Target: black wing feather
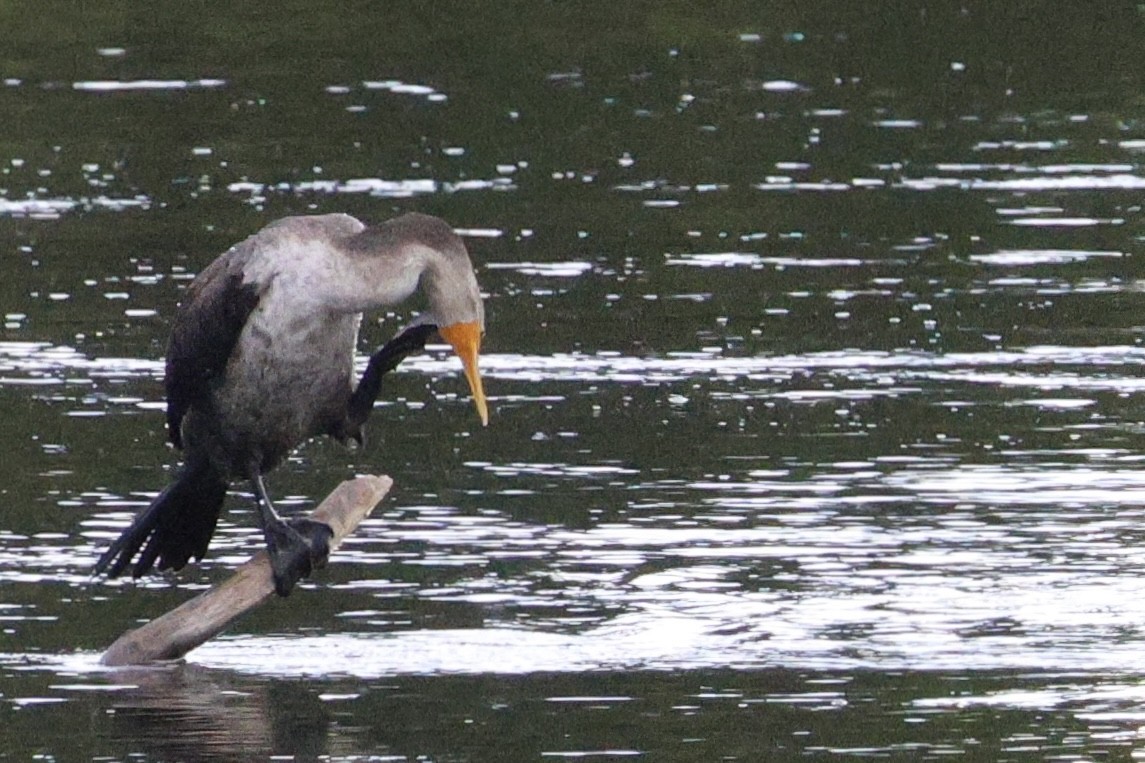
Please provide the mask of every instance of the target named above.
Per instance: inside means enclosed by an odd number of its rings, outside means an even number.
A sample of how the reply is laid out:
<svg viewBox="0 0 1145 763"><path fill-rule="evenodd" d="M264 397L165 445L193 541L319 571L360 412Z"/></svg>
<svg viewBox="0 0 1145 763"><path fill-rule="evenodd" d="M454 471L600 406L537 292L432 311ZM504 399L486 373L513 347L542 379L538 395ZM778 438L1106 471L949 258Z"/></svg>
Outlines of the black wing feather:
<svg viewBox="0 0 1145 763"><path fill-rule="evenodd" d="M168 347L165 374L165 387L167 399L167 422L169 439L177 448L182 448L181 422L192 406L205 404L215 381L221 378L248 318L257 305L266 285L244 283L242 267L244 250L241 245L218 258L199 274L188 289L187 296L177 311Z"/></svg>

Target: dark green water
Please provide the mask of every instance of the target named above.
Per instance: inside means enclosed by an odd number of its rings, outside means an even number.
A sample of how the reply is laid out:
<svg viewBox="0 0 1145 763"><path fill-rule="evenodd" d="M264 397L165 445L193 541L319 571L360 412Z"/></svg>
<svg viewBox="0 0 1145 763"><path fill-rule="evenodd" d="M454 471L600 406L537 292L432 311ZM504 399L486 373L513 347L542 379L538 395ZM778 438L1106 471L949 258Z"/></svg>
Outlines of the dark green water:
<svg viewBox="0 0 1145 763"><path fill-rule="evenodd" d="M6 444L0 492L0 758L16 760L430 760L859 758L1013 760L1130 759L1145 721L1145 472L1141 452L1145 110L1145 12L1131 4L1006 3L989 10L951 3L288 4L75 4L50 14L31 4L0 4L0 435ZM339 211L376 221L410 209L441 215L466 236L488 304L484 368L493 421L480 429L455 362L441 346L406 363L389 386L364 451L311 442L269 480L282 505L305 510L353 473L390 473L396 490L319 577L163 671L100 671L98 654L125 630L219 580L260 546L246 486L237 486L209 558L177 574L134 583L90 578L96 555L167 480L177 457L164 444L160 377L169 321L188 279L229 246L280 215ZM364 351L415 314L413 303L365 324Z"/></svg>

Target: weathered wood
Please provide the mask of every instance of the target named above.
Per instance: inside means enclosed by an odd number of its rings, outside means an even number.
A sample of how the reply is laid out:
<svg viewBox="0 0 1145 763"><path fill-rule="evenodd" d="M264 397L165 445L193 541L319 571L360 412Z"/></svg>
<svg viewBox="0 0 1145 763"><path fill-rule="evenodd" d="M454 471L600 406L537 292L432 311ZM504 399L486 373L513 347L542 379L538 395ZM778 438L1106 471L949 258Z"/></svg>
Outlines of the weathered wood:
<svg viewBox="0 0 1145 763"><path fill-rule="evenodd" d="M218 634L237 618L274 595L274 586L269 558L265 551L260 551L238 568L232 577L159 617L121 636L101 657L101 663L108 666L139 665L159 661L176 659ZM389 477L366 475L341 483L315 510L309 517L330 525L334 534L330 544L332 552L367 517L390 489L392 481Z"/></svg>

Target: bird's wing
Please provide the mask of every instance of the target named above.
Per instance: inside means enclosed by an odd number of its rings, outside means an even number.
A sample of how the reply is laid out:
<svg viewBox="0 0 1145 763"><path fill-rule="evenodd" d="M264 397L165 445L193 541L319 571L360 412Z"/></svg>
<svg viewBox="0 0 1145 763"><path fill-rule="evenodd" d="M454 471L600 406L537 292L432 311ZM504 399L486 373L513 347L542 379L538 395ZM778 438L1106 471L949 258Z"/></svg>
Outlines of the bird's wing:
<svg viewBox="0 0 1145 763"><path fill-rule="evenodd" d="M176 313L166 357L165 386L167 401L167 422L169 439L177 447L182 448L181 421L191 407L206 401L213 384L221 378L245 325L266 287L244 282L242 267L246 259L248 242L244 242L216 259L194 279Z"/></svg>

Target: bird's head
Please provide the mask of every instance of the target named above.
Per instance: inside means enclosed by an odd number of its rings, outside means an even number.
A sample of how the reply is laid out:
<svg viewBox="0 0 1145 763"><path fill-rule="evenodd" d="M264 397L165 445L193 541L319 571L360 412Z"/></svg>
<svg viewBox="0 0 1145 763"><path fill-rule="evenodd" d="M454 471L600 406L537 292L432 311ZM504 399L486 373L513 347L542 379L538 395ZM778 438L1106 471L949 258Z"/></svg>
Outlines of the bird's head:
<svg viewBox="0 0 1145 763"><path fill-rule="evenodd" d="M460 238L455 236L455 241L438 249L442 256L431 262L423 277L422 284L428 299L430 318L438 327L439 334L454 350L462 362L465 375L471 390L474 402L483 425L488 425L488 408L478 365L478 358L485 325L482 297L469 256Z"/></svg>
<svg viewBox="0 0 1145 763"><path fill-rule="evenodd" d="M397 304L420 290L429 307L407 330L417 325L432 325L459 356L483 425L488 424L488 407L478 366L478 357L485 324L482 297L468 252L460 236L441 218L411 211L373 227L363 229L347 238L342 245L352 261L365 260L370 264L360 272L373 277L349 279L362 287L354 291L355 298L347 300L347 311L360 313ZM407 336L406 340L425 342L426 335L419 331Z"/></svg>

